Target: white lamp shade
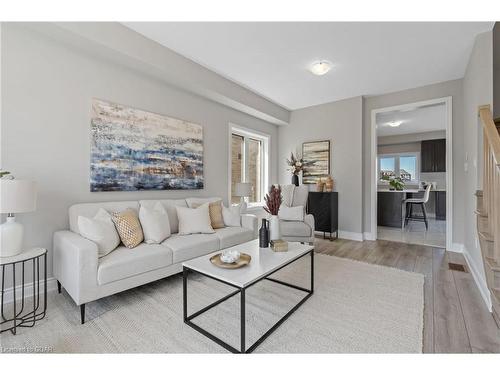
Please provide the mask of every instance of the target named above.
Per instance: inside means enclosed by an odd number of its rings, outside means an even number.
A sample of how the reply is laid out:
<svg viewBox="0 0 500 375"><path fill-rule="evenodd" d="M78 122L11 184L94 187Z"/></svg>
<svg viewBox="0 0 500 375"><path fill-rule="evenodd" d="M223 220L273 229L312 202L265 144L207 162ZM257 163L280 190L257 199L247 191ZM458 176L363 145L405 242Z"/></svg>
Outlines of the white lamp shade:
<svg viewBox="0 0 500 375"><path fill-rule="evenodd" d="M248 197L252 195L252 184L250 183L236 183L235 188L234 196L243 197Z"/></svg>
<svg viewBox="0 0 500 375"><path fill-rule="evenodd" d="M19 213L36 211L36 184L34 181L24 180L4 180L0 180L0 213Z"/></svg>

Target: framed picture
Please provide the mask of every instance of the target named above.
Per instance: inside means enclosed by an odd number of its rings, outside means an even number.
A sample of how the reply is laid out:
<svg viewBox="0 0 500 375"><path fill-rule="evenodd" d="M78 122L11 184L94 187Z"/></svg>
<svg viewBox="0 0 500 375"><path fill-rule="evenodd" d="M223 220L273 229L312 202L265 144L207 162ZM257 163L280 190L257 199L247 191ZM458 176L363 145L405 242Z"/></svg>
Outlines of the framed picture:
<svg viewBox="0 0 500 375"><path fill-rule="evenodd" d="M317 182L318 178L323 178L330 175L330 140L323 140L325 141L304 142L302 146L302 155L305 165L303 172L303 184L313 184Z"/></svg>
<svg viewBox="0 0 500 375"><path fill-rule="evenodd" d="M90 187L91 192L112 191L160 190L181 189L204 189L203 166L203 129L201 125L170 117L101 100L95 99L92 101L91 136Z"/></svg>

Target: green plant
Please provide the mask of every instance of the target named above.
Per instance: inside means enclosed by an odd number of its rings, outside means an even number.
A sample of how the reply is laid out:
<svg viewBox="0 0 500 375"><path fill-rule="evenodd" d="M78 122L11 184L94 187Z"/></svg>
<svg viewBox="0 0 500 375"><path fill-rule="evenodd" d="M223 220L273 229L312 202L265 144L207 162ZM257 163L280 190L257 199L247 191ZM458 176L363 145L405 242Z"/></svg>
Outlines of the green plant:
<svg viewBox="0 0 500 375"><path fill-rule="evenodd" d="M383 176L382 179L389 182L389 185L396 190L403 190L405 185L404 181L399 177L389 176Z"/></svg>
<svg viewBox="0 0 500 375"><path fill-rule="evenodd" d="M10 172L6 171L1 171L0 169L0 178L4 178L3 177L10 174Z"/></svg>

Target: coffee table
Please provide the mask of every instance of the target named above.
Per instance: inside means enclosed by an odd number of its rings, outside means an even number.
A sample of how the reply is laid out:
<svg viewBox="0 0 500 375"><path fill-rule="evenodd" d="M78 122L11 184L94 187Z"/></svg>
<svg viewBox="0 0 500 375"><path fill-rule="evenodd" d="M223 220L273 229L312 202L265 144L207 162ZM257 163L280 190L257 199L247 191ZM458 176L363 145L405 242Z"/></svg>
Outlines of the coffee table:
<svg viewBox="0 0 500 375"><path fill-rule="evenodd" d="M268 248L259 248L258 239L249 242L232 247L232 249L249 254L252 258L250 264L238 269L224 269L213 265L209 258L220 251L183 262L183 314L184 322L202 334L233 353L249 353L253 351L314 293L314 246L290 242L288 252L275 252ZM246 289L263 280L276 283L305 292L305 296L275 324L270 328L253 344L246 349L245 326L246 322L245 313L246 308L245 299ZM240 349L235 348L196 324L192 320L197 317L239 293L240 295L240 322L241 326L240 341ZM227 285L234 287L236 290L188 316L187 310L188 304L187 296L188 276L190 272L198 273ZM270 277L273 273L310 254L310 288L306 288L275 279Z"/></svg>

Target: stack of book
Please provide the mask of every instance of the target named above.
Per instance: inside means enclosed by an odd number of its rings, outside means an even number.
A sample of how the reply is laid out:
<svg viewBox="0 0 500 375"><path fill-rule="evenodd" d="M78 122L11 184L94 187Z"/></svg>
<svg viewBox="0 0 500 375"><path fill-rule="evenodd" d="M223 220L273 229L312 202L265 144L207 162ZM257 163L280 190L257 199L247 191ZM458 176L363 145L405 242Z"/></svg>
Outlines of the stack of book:
<svg viewBox="0 0 500 375"><path fill-rule="evenodd" d="M271 240L270 242L271 248L273 251L278 252L286 252L288 249L288 242L287 242L283 240Z"/></svg>

